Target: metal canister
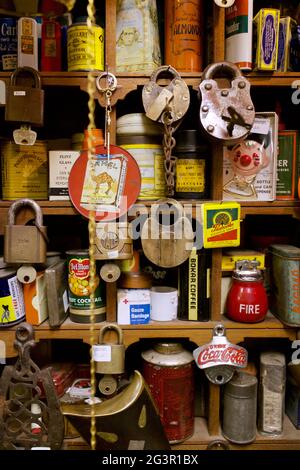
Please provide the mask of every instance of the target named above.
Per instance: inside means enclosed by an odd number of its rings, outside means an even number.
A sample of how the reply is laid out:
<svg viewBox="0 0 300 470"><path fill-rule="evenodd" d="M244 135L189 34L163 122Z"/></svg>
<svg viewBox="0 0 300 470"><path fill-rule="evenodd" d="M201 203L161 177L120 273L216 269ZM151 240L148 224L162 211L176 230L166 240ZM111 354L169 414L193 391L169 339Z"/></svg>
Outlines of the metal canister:
<svg viewBox="0 0 300 470"><path fill-rule="evenodd" d="M167 437L170 443L175 443L180 442L190 437L194 431L194 405L195 397L194 374L194 368L193 357L191 353L183 348L182 344L175 342L170 341L155 343L152 349L142 352L143 364L143 375L150 388L152 396L157 405L162 423Z"/></svg>
<svg viewBox="0 0 300 470"><path fill-rule="evenodd" d="M91 292L90 281L90 262L88 250L73 250L67 252L68 280L68 285L70 308L69 306L71 320L80 323L90 323L90 296ZM105 285L104 281L101 281L100 276L96 273L95 306L94 312L95 314L95 321L100 322L105 321Z"/></svg>
<svg viewBox="0 0 300 470"><path fill-rule="evenodd" d="M25 311L23 294L22 285L18 280L16 275L16 271L11 269L6 268L0 270L0 328L6 327L10 327L21 322L25 319Z"/></svg>
<svg viewBox="0 0 300 470"><path fill-rule="evenodd" d="M225 385L224 390L223 419L222 432L225 438L234 443L239 444L245 444L253 442L256 437L257 396L257 384L258 382L256 377L242 372L236 372L232 380Z"/></svg>
<svg viewBox="0 0 300 470"><path fill-rule="evenodd" d="M11 71L16 69L17 65L17 52L18 48L17 43L17 27L16 18L9 17L7 18L0 18L0 71Z"/></svg>
<svg viewBox="0 0 300 470"><path fill-rule="evenodd" d="M92 29L93 33L92 37L89 37L89 31L87 23L75 23L68 27L67 38L68 66L68 71L79 71L98 70L100 71L104 69L104 31L102 27L96 24L92 25Z"/></svg>
<svg viewBox="0 0 300 470"><path fill-rule="evenodd" d="M275 315L285 324L289 326L300 326L300 248L289 245L276 244L269 247L271 267L270 279L271 283L271 289L270 310Z"/></svg>

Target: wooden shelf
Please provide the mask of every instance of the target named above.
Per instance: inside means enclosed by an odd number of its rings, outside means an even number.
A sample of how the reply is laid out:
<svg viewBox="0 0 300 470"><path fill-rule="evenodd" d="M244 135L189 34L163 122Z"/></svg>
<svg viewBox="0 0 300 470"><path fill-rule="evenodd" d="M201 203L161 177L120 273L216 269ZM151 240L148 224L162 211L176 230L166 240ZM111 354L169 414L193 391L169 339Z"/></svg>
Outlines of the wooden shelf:
<svg viewBox="0 0 300 470"><path fill-rule="evenodd" d="M161 338L180 338L187 339L198 345L208 343L212 337L212 330L215 325L222 322L226 329L226 333L230 342L234 343L238 343L242 341L246 338L286 338L294 341L297 337L297 329L285 326L269 312L264 322L253 324L249 324L234 322L229 320L222 316L219 321L197 322L176 320L171 322L152 322L146 325L121 325L124 335L124 342L126 347L142 339ZM34 327L36 341L60 339L65 340L69 339L76 340L80 340L90 345L90 324L73 323L68 317L65 322L58 328L54 329L50 328L47 321L38 326ZM1 338L6 344L6 353L7 357L14 357L16 353L13 347L16 326L8 329L1 329ZM98 332L105 323L98 323L95 325Z"/></svg>

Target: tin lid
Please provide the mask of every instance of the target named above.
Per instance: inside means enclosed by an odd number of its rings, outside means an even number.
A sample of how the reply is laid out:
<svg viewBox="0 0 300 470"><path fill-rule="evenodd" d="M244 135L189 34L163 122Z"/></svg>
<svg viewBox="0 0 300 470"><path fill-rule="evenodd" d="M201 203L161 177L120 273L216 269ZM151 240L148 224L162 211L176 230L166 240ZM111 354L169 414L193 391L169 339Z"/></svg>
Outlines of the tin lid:
<svg viewBox="0 0 300 470"><path fill-rule="evenodd" d="M176 145L174 149L174 153L185 152L194 152L196 151L201 152L208 151L208 145L201 139L200 132L195 129L190 129L186 130L182 130L178 131L175 135Z"/></svg>
<svg viewBox="0 0 300 470"><path fill-rule="evenodd" d="M279 352L273 351L265 351L267 352L262 352L260 355L260 364L264 366L279 366L283 368L285 368L286 363L285 356L284 354Z"/></svg>
<svg viewBox="0 0 300 470"><path fill-rule="evenodd" d="M247 282L255 282L259 281L263 279L262 272L256 268L259 264L260 263L256 261L246 260L241 260L236 262L236 267L234 271L233 270L233 274L232 279Z"/></svg>
<svg viewBox="0 0 300 470"><path fill-rule="evenodd" d="M66 255L71 256L89 256L89 250L87 249L80 249L76 250L72 250L66 251Z"/></svg>
<svg viewBox="0 0 300 470"><path fill-rule="evenodd" d="M231 395L237 398L252 398L254 395L256 398L258 379L254 376L240 371L236 371L233 377L230 382L225 385L224 394Z"/></svg>
<svg viewBox="0 0 300 470"><path fill-rule="evenodd" d="M193 354L183 348L182 344L177 342L171 341L167 341L153 344L153 348L141 353L143 359L148 362L155 365L166 366L178 366L188 364L193 362Z"/></svg>
<svg viewBox="0 0 300 470"><path fill-rule="evenodd" d="M122 273L118 282L119 287L129 289L147 289L151 288L152 283L152 279L151 276L146 273L142 272L135 272L127 271L129 272L124 272Z"/></svg>
<svg viewBox="0 0 300 470"><path fill-rule="evenodd" d="M151 120L143 113L132 113L121 116L117 120L117 134L120 135L126 134L127 135L162 135L163 131L162 127L157 123Z"/></svg>
<svg viewBox="0 0 300 470"><path fill-rule="evenodd" d="M274 244L269 247L269 249L270 253L276 255L292 259L296 258L300 258L300 248L291 245L279 244Z"/></svg>

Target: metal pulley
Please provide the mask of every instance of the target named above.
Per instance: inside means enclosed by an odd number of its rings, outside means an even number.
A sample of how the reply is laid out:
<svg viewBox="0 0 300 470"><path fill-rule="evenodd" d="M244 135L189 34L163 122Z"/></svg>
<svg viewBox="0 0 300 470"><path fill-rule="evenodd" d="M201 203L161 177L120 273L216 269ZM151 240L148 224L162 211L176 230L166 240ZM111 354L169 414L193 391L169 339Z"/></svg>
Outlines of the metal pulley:
<svg viewBox="0 0 300 470"><path fill-rule="evenodd" d="M255 115L255 109L250 94L250 83L246 78L242 76L240 69L234 64L228 62L212 63L204 70L199 88L201 101L200 112L200 122L204 130L211 140L219 141L225 145L233 145L245 139L250 132L254 123ZM221 78L230 80L230 87L219 86Z"/></svg>
<svg viewBox="0 0 300 470"><path fill-rule="evenodd" d="M240 346L232 344L229 342L226 336L226 328L221 324L217 324L213 330L213 337L211 342L198 348L192 352L197 366L201 369L204 369L206 375L210 382L218 385L222 385L228 382L232 379L234 372L236 368L244 368L247 366L248 358L248 354L246 349Z"/></svg>

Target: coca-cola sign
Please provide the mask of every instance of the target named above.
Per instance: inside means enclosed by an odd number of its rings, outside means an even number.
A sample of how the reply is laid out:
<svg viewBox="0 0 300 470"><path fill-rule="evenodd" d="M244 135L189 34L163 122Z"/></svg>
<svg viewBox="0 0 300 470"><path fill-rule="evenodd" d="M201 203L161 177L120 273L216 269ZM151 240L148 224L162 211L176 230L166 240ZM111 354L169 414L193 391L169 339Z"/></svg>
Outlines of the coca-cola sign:
<svg viewBox="0 0 300 470"><path fill-rule="evenodd" d="M204 369L215 366L224 365L232 366L242 368L247 366L248 356L247 350L240 346L229 343L225 335L225 328L221 325L217 325L214 330L214 335L211 342L194 350L193 355L196 363L199 368Z"/></svg>

